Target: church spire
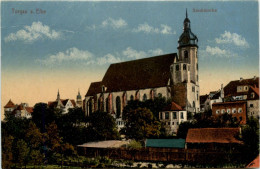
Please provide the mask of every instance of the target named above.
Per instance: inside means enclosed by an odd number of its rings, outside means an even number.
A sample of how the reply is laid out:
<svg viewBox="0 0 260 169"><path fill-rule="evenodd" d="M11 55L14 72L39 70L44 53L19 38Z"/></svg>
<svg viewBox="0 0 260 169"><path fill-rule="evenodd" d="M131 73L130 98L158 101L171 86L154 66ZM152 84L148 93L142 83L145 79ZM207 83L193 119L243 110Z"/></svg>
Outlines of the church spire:
<svg viewBox="0 0 260 169"><path fill-rule="evenodd" d="M186 18L188 18L187 7L186 9Z"/></svg>
<svg viewBox="0 0 260 169"><path fill-rule="evenodd" d="M57 97L57 101L60 100L59 88L58 90Z"/></svg>

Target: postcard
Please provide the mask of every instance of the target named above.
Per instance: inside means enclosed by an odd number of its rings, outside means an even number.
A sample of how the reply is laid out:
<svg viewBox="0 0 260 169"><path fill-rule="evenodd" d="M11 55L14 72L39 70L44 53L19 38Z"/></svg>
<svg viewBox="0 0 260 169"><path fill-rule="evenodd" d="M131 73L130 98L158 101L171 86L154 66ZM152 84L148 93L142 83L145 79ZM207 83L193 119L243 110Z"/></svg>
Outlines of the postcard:
<svg viewBox="0 0 260 169"><path fill-rule="evenodd" d="M114 167L127 168L131 167L166 168L238 167L259 167L259 16L258 1L75 1L1 1L1 124L2 146L2 168L18 168L29 167L58 168L62 167L95 168Z"/></svg>

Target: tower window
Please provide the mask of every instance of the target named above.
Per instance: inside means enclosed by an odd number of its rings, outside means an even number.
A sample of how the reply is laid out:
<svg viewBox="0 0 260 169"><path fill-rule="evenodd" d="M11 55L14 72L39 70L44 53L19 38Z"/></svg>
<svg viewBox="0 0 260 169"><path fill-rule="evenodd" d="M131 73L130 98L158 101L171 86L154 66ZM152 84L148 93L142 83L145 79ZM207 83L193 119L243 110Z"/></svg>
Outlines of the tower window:
<svg viewBox="0 0 260 169"><path fill-rule="evenodd" d="M186 64L183 65L183 70L186 70Z"/></svg>
<svg viewBox="0 0 260 169"><path fill-rule="evenodd" d="M197 71L198 69L198 62L196 65Z"/></svg>
<svg viewBox="0 0 260 169"><path fill-rule="evenodd" d="M179 71L179 65L176 65L176 71Z"/></svg>
<svg viewBox="0 0 260 169"><path fill-rule="evenodd" d="M188 51L185 50L184 53L184 58L188 58Z"/></svg>
<svg viewBox="0 0 260 169"><path fill-rule="evenodd" d="M192 92L195 92L195 88L196 87L192 86Z"/></svg>

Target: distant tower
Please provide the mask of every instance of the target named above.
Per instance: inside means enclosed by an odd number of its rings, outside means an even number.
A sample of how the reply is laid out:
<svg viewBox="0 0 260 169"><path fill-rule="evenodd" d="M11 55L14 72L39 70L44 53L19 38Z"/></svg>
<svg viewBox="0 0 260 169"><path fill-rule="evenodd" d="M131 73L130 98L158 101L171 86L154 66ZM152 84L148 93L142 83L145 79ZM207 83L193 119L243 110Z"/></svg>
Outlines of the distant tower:
<svg viewBox="0 0 260 169"><path fill-rule="evenodd" d="M196 35L191 31L190 21L188 17L187 8L186 10L186 18L184 19L183 26L183 32L179 38L178 43L178 55L177 59L175 59L173 64L171 67L172 76L174 91L183 90L186 88L185 91L187 92L181 94L177 93L173 93L174 98L172 99L177 102L178 102L179 98L183 98L186 102L186 106L187 111L194 112L199 112L199 106L200 108L199 99L199 92L198 59L198 54L197 56L198 47L197 42L198 44L198 39ZM182 103L184 102L183 100Z"/></svg>
<svg viewBox="0 0 260 169"><path fill-rule="evenodd" d="M78 89L78 94L76 98L76 101L77 107L82 107L83 105L82 98L80 94L80 92Z"/></svg>
<svg viewBox="0 0 260 169"><path fill-rule="evenodd" d="M57 97L56 101L60 100L59 88L58 90Z"/></svg>

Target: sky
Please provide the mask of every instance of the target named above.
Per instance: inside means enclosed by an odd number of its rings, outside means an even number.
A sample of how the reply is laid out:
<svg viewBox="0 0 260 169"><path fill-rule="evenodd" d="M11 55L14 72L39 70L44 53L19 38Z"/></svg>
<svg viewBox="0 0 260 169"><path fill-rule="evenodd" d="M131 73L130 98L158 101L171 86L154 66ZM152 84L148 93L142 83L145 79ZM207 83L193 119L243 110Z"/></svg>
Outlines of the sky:
<svg viewBox="0 0 260 169"><path fill-rule="evenodd" d="M32 106L36 103L52 101L56 99L58 88L62 99L75 99L79 89L83 98L86 93L91 82L101 81L110 64L115 63L171 53L177 53L178 39L182 32L186 8L191 22L191 31L198 36L199 74L200 94L205 94L213 90L218 90L222 84L226 85L229 81L244 78L252 78L259 75L258 1L233 2L229 1L202 2L101 2L1 2L1 111L10 98L16 105L25 102ZM199 9L207 9L204 13Z"/></svg>

